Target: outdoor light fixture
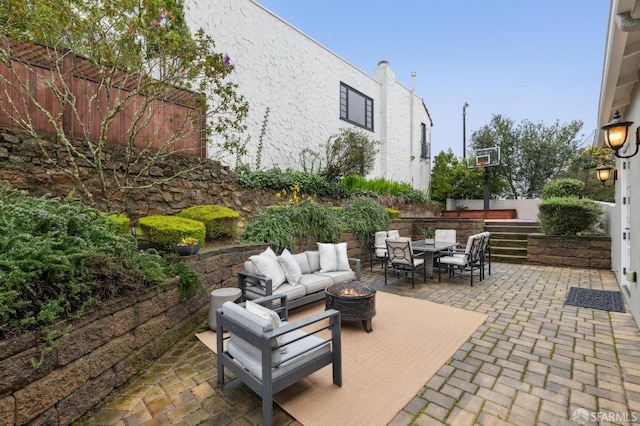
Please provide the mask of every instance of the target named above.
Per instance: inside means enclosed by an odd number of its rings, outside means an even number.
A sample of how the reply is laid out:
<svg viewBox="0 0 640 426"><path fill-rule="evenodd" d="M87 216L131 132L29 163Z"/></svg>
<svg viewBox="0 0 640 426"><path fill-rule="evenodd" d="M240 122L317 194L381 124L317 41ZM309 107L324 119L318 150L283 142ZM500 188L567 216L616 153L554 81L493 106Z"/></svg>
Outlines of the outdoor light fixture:
<svg viewBox="0 0 640 426"><path fill-rule="evenodd" d="M619 155L619 151L622 149L629 138L629 131L633 122L627 121L622 121L622 120L618 111L616 111L613 120L601 128L604 132L604 137L607 147L613 150L616 157L626 159L630 158L636 155L640 146L640 135L639 133L640 127L636 129L636 135L635 150L633 154L627 156Z"/></svg>
<svg viewBox="0 0 640 426"><path fill-rule="evenodd" d="M615 170L611 167L606 165L602 165L596 169L597 179L601 182L603 186L614 186L617 179L617 170ZM612 182L610 185L606 185L606 183L610 178L612 174L613 176ZM612 171L613 170L613 174Z"/></svg>

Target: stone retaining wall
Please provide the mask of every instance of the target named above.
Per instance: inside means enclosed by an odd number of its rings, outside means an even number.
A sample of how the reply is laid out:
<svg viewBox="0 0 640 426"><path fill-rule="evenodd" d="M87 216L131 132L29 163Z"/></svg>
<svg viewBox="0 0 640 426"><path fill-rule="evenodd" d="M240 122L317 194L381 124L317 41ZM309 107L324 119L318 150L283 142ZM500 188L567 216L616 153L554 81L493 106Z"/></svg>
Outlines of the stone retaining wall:
<svg viewBox="0 0 640 426"><path fill-rule="evenodd" d="M252 216L258 206L271 205L276 199L273 194L242 189L236 183L235 173L216 161L176 155L160 160L139 183L140 187L194 167L198 167L189 173L143 189L134 189L126 199L120 191L115 191L116 185L111 176L114 165L121 161L122 147L107 144L104 151L105 172L111 193L105 195L100 192L100 182L94 169L79 162L79 171L85 185L92 190L95 207L103 211L123 211L135 222L141 217L154 214L176 214L185 208L203 204L221 205L235 210L245 219ZM77 182L71 177L61 171L58 167L69 167L68 154L61 146L44 137L37 140L17 130L0 127L0 180L8 180L14 188L28 191L32 195L51 194L65 199L72 192L77 198L83 195ZM41 154L40 145L46 146L50 160Z"/></svg>
<svg viewBox="0 0 640 426"><path fill-rule="evenodd" d="M47 424L70 424L161 355L205 320L208 313L208 298L193 296L184 301L178 296L178 280L173 280L141 295L104 304L72 323L72 329L67 340L45 356L43 364L36 370L30 363L31 358L38 357L45 346L40 333L32 332L13 339L0 342L0 425ZM202 274L207 293L217 288L237 286L236 276L246 258L263 250L267 245L248 245L211 249L185 260ZM68 323L60 323L51 329L62 330Z"/></svg>
<svg viewBox="0 0 640 426"><path fill-rule="evenodd" d="M174 261L185 261L202 275L207 297L193 296L182 301L178 295L178 280L172 280L141 295L104 304L72 323L72 329L67 340L45 356L43 364L37 369L33 368L30 359L38 357L45 345L40 333L33 332L0 342L0 425L49 424L70 424L172 347L176 343L207 319L210 292L218 288L237 286L237 273L243 269L243 264L251 255L258 254L266 248L267 244L255 244L203 249L196 255L185 258L176 257ZM345 232L342 239L348 243L349 257L361 258L365 262L369 259L368 248L362 250L356 236L351 232ZM62 322L51 328L60 332L70 323ZM317 249L314 241L306 241L307 246L298 250Z"/></svg>
<svg viewBox="0 0 640 426"><path fill-rule="evenodd" d="M537 264L605 269L611 269L611 241L610 237L600 236L550 236L539 234L531 234L528 236L527 257L528 263Z"/></svg>

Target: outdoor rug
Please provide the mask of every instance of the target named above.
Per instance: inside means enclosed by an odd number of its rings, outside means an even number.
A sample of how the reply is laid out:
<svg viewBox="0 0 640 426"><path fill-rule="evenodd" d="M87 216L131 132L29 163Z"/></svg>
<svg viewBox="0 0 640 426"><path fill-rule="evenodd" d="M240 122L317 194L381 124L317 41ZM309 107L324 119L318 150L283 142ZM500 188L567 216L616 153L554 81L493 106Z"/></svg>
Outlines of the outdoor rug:
<svg viewBox="0 0 640 426"><path fill-rule="evenodd" d="M619 312L625 312L624 303L621 293L618 291L609 291L574 287L570 287L568 295L565 304L574 306L597 309L606 311Z"/></svg>
<svg viewBox="0 0 640 426"><path fill-rule="evenodd" d="M372 321L373 332L367 333L363 330L361 322L343 322L342 335L343 385L339 388L332 383L332 367L328 366L273 396L276 403L305 426L342 424L347 425L387 425L471 336L487 317L483 314L421 300L378 291L376 295L376 315ZM324 309L324 300L292 311L289 318L290 323ZM204 344L215 352L216 348L216 332L208 331L196 335Z"/></svg>

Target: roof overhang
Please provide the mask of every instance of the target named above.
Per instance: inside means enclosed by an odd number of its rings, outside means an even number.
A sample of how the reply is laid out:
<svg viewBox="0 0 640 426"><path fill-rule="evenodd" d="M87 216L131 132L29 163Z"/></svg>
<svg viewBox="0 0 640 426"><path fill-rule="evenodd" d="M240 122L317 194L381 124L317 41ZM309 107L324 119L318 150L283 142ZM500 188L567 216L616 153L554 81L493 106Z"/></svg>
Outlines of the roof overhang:
<svg viewBox="0 0 640 426"><path fill-rule="evenodd" d="M638 74L640 67L640 11L637 4L638 0L612 0L610 9L604 60L598 113L599 127L609 122L617 109L624 118L625 111L632 101L631 96L639 81ZM598 144L602 146L603 140L602 131L600 130L598 136Z"/></svg>

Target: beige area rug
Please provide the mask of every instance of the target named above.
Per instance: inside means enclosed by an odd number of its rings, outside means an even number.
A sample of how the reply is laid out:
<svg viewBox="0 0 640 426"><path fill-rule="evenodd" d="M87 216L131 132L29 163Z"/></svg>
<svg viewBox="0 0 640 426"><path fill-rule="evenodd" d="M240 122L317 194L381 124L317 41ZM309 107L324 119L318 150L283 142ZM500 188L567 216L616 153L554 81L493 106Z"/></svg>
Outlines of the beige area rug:
<svg viewBox="0 0 640 426"><path fill-rule="evenodd" d="M376 295L376 316L372 319L373 332L365 333L360 322L343 322L342 332L343 382L342 388L332 384L332 368L328 366L275 395L274 400L286 411L305 426L322 425L387 425L406 404L413 398L439 369L443 366L486 319L486 315L417 299L399 296L378 291ZM290 313L289 321L293 323L297 319L324 310L324 302L318 302L311 305L296 309ZM208 331L196 335L211 350L216 351L216 332Z"/></svg>

